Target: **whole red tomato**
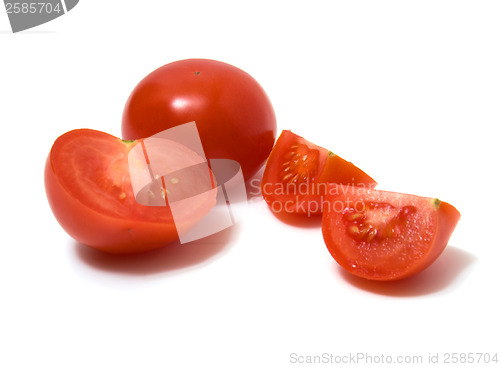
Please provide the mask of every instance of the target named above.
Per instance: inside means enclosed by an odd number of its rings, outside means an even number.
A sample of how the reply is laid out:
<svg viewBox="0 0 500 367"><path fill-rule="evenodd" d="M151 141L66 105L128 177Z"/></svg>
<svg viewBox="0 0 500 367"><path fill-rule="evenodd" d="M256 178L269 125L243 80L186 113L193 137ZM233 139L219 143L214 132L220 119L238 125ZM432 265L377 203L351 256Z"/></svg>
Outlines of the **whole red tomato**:
<svg viewBox="0 0 500 367"><path fill-rule="evenodd" d="M124 109L122 123L122 138L127 139L145 138L172 127L192 121L196 123L207 158L222 158L235 160L240 164L246 180L255 174L266 160L272 149L277 131L275 114L271 103L265 91L252 76L238 68L223 62L204 59L188 59L170 63L157 69L145 77L133 90Z"/></svg>

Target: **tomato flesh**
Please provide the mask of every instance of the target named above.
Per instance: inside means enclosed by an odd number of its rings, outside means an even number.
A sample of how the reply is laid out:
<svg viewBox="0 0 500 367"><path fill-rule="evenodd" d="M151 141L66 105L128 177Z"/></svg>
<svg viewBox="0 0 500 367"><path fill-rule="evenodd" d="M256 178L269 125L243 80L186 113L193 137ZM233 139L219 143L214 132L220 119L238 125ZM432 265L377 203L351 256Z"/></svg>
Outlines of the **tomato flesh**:
<svg viewBox="0 0 500 367"><path fill-rule="evenodd" d="M324 212L322 222L322 230L326 245L333 258L347 271L362 278L377 280L392 280L401 279L415 274L425 269L435 261L445 248L461 214L452 205L435 199L406 194L341 185L330 184L328 188L327 199L324 204Z"/></svg>
<svg viewBox="0 0 500 367"><path fill-rule="evenodd" d="M129 161L130 151L141 147L142 141L125 141L105 133L88 129L72 130L56 140L47 159L45 169L45 185L48 201L56 218L66 232L78 242L105 252L114 253L138 253L161 247L178 239L178 231L188 229L201 219L215 204L216 191L207 191L195 204L191 199L190 207L185 209L181 216L177 216L175 222L165 194L167 189L174 190L173 185L149 185L148 197L160 197L161 204L150 204L142 205L138 202L132 186L130 170L136 163ZM182 164L187 166L199 164L202 158L180 145L166 143L170 151L182 158Z"/></svg>
<svg viewBox="0 0 500 367"><path fill-rule="evenodd" d="M372 187L376 185L375 181L358 167L326 149L312 143L288 130L283 130L268 159L262 180L261 189L264 198L274 212L280 212L313 215L322 213L324 197L328 183L334 183L367 187Z"/></svg>

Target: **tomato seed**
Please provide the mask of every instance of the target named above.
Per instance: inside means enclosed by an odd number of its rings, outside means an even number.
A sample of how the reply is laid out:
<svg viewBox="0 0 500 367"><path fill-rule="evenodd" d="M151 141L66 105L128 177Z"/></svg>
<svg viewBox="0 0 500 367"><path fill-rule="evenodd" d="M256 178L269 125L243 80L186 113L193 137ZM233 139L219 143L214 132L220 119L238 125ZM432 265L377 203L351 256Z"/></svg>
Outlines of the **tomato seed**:
<svg viewBox="0 0 500 367"><path fill-rule="evenodd" d="M370 242L374 239L378 232L376 228L372 228L368 231L368 235L366 239L366 242Z"/></svg>
<svg viewBox="0 0 500 367"><path fill-rule="evenodd" d="M363 217L363 213L356 213L352 214L346 218L349 221L355 221L362 218Z"/></svg>
<svg viewBox="0 0 500 367"><path fill-rule="evenodd" d="M359 227L355 226L352 226L348 227L349 234L350 232L352 235L356 235L360 233L360 231Z"/></svg>

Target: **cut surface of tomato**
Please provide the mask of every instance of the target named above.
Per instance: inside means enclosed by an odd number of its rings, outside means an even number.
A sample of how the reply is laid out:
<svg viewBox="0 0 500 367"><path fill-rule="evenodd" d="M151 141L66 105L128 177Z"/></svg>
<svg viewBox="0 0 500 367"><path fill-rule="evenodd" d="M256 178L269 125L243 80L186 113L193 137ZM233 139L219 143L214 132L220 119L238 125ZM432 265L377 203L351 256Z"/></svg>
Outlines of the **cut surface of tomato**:
<svg viewBox="0 0 500 367"><path fill-rule="evenodd" d="M78 242L105 252L114 253L138 253L158 248L177 240L179 230L186 230L200 220L215 204L216 190L206 192L194 203L190 199L190 205L174 219L169 205L167 192L178 190L187 187L174 176L166 183L164 177L151 177L147 186L148 162L138 159L139 155L129 154L144 145L143 140L125 141L105 133L88 129L81 129L71 131L59 137L53 145L46 162L45 171L45 185L47 197L51 208L56 218L66 232ZM203 159L192 151L178 143L162 141L164 151L156 149L149 150L151 156L169 153L177 157L176 165L169 167L162 167L166 173L173 172L181 167L199 166ZM136 171L136 185L142 173L144 190L133 192L131 169ZM192 170L186 177L202 180L203 172ZM213 188L213 182L209 182L207 189Z"/></svg>
<svg viewBox="0 0 500 367"><path fill-rule="evenodd" d="M377 184L372 178L356 166L324 148L314 144L288 130L284 130L279 137L267 161L261 185L261 190L264 198L274 212L294 213L312 215L321 213L325 194L328 183L334 183L367 187L373 187Z"/></svg>
<svg viewBox="0 0 500 367"><path fill-rule="evenodd" d="M363 278L375 280L392 280L401 279L415 274L423 270L433 263L443 251L460 218L460 214L456 208L449 204L436 199L400 193L342 185L329 184L322 221L323 238L330 253L339 264L349 272Z"/></svg>

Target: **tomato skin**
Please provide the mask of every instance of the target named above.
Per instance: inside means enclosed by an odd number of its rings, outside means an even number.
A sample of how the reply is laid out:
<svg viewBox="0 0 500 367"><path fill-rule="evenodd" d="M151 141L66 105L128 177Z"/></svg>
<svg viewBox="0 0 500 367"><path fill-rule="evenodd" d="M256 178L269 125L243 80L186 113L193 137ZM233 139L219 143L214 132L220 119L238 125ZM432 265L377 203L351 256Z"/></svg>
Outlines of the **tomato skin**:
<svg viewBox="0 0 500 367"><path fill-rule="evenodd" d="M222 158L235 160L241 165L245 181L253 176L264 163L270 153L276 137L276 117L270 101L264 90L255 79L241 69L219 61L203 59L188 59L169 63L157 69L145 77L133 90L125 106L122 119L122 135L124 139L132 139L145 138L172 127L195 120L207 158Z"/></svg>
<svg viewBox="0 0 500 367"><path fill-rule="evenodd" d="M377 183L374 179L350 162L320 146L314 144L288 130L283 130L276 142L266 164L261 185L261 190L265 200L274 212L281 212L305 215L321 215L328 182L329 183L347 184L365 187L375 187ZM303 181L291 182L283 182L286 175L283 170L287 163L295 158L287 158L291 155L289 148L296 146L302 146L304 163L300 162L296 171L304 175ZM304 157L306 154L309 158ZM314 158L310 159L313 154Z"/></svg>
<svg viewBox="0 0 500 367"><path fill-rule="evenodd" d="M44 179L46 193L49 204L55 217L63 229L76 241L100 251L115 254L132 254L156 249L178 240L178 233L170 208L166 206L149 207L141 205L135 200L130 180L127 161L127 152L141 141L124 142L120 139L105 133L88 129L80 129L65 133L56 140L46 160ZM108 177L102 176L91 177L88 173L84 176L80 173L85 165L100 165L94 167L96 172L111 165L116 157L124 161L117 172L123 185L120 189L127 198L122 203L118 200L102 208L103 203L114 193L105 190L99 191L91 187L86 191L78 187L97 185ZM91 155L79 156L76 150L88 151L94 149L98 152L111 152L115 154L107 161L95 161ZM215 195L199 205L195 210L201 213L207 212L215 203ZM192 226L198 218L192 218L193 223L185 223L186 227ZM89 164L86 160L93 161Z"/></svg>
<svg viewBox="0 0 500 367"><path fill-rule="evenodd" d="M388 281L406 278L421 272L432 264L443 252L460 218L460 212L450 204L436 199L372 189L363 189L350 186L330 184L322 220L322 231L326 246L332 256L340 266L352 274L370 280ZM413 213L400 217L399 222L392 231L384 233L371 242L365 239L356 239L349 235L349 227L353 222L345 221L346 215L360 215L365 212L346 211L348 207L353 208L357 206L366 208L368 204L373 205L386 205L397 215L393 216L379 217L379 223L385 226L404 212L404 208L413 208ZM384 231L379 227L379 232Z"/></svg>
<svg viewBox="0 0 500 367"><path fill-rule="evenodd" d="M54 169L51 164L49 155L45 168L45 187L48 200L53 213L60 225L72 238L81 243L100 251L115 254L130 254L148 251L165 246L168 243L176 241L178 238L175 226L172 222L167 224L141 222L139 226L135 221L107 216L93 210L81 203L76 197L72 196L60 182Z"/></svg>

